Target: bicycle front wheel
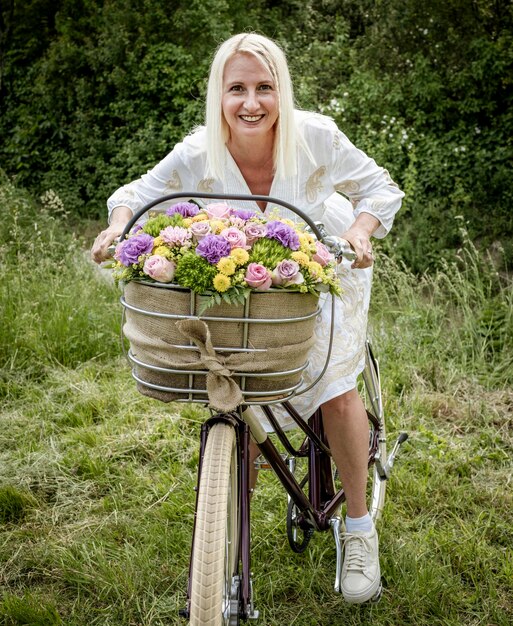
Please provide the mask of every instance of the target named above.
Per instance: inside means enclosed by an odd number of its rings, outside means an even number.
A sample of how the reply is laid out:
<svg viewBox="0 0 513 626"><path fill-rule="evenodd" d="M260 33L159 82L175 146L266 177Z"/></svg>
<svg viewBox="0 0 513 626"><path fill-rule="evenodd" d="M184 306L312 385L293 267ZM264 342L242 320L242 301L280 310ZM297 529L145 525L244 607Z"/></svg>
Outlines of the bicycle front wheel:
<svg viewBox="0 0 513 626"><path fill-rule="evenodd" d="M239 624L239 579L237 575L240 525L240 512L238 498L238 460L236 434L233 426L221 422L213 425L208 434L200 477L194 541L192 557L192 575L190 605L190 622L192 626L235 626Z"/></svg>

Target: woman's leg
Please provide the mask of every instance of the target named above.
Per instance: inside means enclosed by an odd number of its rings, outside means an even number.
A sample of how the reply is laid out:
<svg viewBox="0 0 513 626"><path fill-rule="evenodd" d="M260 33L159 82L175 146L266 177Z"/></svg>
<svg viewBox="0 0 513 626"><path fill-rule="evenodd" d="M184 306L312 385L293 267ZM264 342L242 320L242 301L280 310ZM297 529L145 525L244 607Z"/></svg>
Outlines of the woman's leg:
<svg viewBox="0 0 513 626"><path fill-rule="evenodd" d="M346 519L347 531L344 537L345 552L341 576L341 590L346 601L353 603L365 602L378 595L381 583L378 540L375 528L368 514L366 498L366 487L368 471L369 426L366 411L358 392L354 389L322 405L323 423L330 447L346 496L348 517L353 519Z"/></svg>
<svg viewBox="0 0 513 626"><path fill-rule="evenodd" d="M322 405L323 423L335 464L336 463L346 496L347 506L347 514L353 518L361 517L368 512L366 498L366 487L368 472L368 458L369 430L367 413L356 388L327 402Z"/></svg>

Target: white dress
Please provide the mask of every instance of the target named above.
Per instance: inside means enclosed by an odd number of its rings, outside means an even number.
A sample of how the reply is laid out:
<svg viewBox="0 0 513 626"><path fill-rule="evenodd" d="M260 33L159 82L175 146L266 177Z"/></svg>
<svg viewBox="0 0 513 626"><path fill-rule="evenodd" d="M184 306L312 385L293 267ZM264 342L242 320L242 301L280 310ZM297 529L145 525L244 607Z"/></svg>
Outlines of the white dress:
<svg viewBox="0 0 513 626"><path fill-rule="evenodd" d="M293 204L315 221L323 222L330 234L341 236L350 226L360 212L370 213L381 222L374 237L383 238L391 228L395 214L399 209L404 195L390 177L387 171L379 166L351 143L330 118L318 114L296 111L296 123L311 153L298 149L298 175L273 182L269 195ZM337 299L333 347L329 367L321 381L305 394L295 398L293 403L299 412L307 418L323 403L355 387L357 378L364 366L364 349L373 269L353 270L344 265L338 270L343 292L342 300ZM199 129L179 143L163 160L139 179L118 189L108 200L109 215L116 206L128 206L135 212L151 201L168 194L182 191L245 194L251 192L231 155L226 151L225 183L205 177L206 151L206 131ZM325 364L330 331L331 297L326 298L316 324L316 343L310 354L310 363L305 375L305 383L315 380ZM285 429L294 424L288 416L280 415L280 422ZM257 204L229 202L244 208L258 209ZM265 428L272 429L263 419Z"/></svg>

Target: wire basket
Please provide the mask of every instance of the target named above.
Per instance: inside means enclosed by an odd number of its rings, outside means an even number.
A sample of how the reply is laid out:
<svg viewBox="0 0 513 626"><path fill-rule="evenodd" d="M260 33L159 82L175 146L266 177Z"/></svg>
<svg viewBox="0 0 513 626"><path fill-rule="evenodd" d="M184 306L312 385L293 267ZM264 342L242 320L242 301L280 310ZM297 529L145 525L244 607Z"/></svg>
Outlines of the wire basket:
<svg viewBox="0 0 513 626"><path fill-rule="evenodd" d="M125 311L124 335L130 343L128 357L132 365L132 372L141 393L165 402L174 401L194 401L208 403L210 393L216 385L216 375L228 376L240 388L245 403L273 403L292 397L303 384L302 374L308 364L308 352L312 344L319 299L314 295L276 289L263 292L252 291L244 304L236 305L224 304L211 306L202 317L198 315L205 297L177 285L133 281L125 285L122 300ZM207 325L213 350L207 353L205 346L184 335L181 320L200 320Z"/></svg>

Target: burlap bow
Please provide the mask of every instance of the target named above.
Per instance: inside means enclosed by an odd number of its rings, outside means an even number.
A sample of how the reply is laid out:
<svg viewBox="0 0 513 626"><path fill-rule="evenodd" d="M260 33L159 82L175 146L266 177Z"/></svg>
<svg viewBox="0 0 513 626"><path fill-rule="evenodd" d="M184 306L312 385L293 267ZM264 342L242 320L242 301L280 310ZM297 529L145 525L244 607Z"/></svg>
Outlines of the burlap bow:
<svg viewBox="0 0 513 626"><path fill-rule="evenodd" d="M212 344L210 331L206 323L198 319L187 319L176 322L176 327L183 336L193 341L200 351L200 358L197 363L207 369L206 385L210 406L216 410L229 412L235 410L243 401L242 391L233 379L233 372L226 366L225 359L216 353Z"/></svg>

